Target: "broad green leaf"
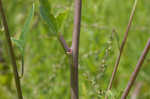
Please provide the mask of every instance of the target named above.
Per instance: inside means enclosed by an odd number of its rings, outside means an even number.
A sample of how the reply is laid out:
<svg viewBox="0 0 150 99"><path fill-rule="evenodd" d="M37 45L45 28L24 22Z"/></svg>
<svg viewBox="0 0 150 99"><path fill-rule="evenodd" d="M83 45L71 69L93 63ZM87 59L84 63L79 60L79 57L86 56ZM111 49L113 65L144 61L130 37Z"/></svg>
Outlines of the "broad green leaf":
<svg viewBox="0 0 150 99"><path fill-rule="evenodd" d="M57 34L57 26L55 17L51 14L49 10L51 9L47 9L45 4L43 3L41 3L41 0L40 1L40 9L39 7L41 17L44 21L46 24L47 26L48 24L48 28L50 32L51 33L55 35ZM47 0L43 0L46 2L46 1L49 2Z"/></svg>
<svg viewBox="0 0 150 99"><path fill-rule="evenodd" d="M31 9L28 17L27 18L21 33L21 35L19 39L20 40L24 41L23 42L23 46L25 46L25 42L27 42L25 40L27 36L27 32L29 31L30 25L31 22L34 15L34 5L33 3L32 9Z"/></svg>
<svg viewBox="0 0 150 99"><path fill-rule="evenodd" d="M67 18L68 14L68 12L70 11L66 10L60 13L56 16L57 26L59 28L61 28L63 26L64 22Z"/></svg>

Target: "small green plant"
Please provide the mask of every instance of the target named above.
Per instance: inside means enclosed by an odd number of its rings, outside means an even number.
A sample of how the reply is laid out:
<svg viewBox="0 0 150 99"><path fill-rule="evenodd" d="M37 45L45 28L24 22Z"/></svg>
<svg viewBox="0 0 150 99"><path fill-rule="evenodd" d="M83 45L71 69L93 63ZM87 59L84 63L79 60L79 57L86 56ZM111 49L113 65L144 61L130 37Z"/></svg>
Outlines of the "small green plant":
<svg viewBox="0 0 150 99"><path fill-rule="evenodd" d="M33 18L34 14L34 3L32 7L32 8L29 14L29 16L28 16L23 28L20 36L18 40L17 39L12 37L11 39L15 44L18 48L21 55L22 60L21 58L22 64L22 72L20 78L22 78L24 73L24 56L26 45L26 41L27 43L26 39L28 34L27 33L29 32L30 24Z"/></svg>

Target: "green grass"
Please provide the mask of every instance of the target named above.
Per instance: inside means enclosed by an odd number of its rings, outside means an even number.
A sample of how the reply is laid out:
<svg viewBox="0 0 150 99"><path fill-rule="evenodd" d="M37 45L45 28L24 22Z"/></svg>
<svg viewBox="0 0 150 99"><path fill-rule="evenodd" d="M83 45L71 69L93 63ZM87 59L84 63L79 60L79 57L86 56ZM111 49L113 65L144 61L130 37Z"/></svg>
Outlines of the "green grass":
<svg viewBox="0 0 150 99"><path fill-rule="evenodd" d="M79 75L79 93L80 99L103 99L105 90L106 90L114 65L116 58L118 54L118 43L120 44L123 38L129 18L132 7L134 0L83 0L82 19L82 24L80 40ZM28 33L25 55L25 73L23 79L21 79L22 85L23 95L25 99L70 99L70 68L69 64L70 60L64 53L62 48L57 39L49 35L42 20L39 16L39 5L38 0L33 1L29 0L3 0L4 6L8 21L10 29L11 35L16 38L18 38L20 34L33 2L35 3L35 15L32 21L32 27ZM114 96L115 99L120 95L122 91L126 86L132 72L133 71L138 60L150 35L150 12L149 14L150 6L150 0L139 0L135 15L133 21L132 27L129 35L127 43L124 50L123 56L120 63L118 72L112 88L111 95L112 95L110 99ZM52 11L55 16L60 12L66 10L64 9L69 9L69 14L67 20L65 20L64 29L61 30L68 44L71 45L73 26L74 7L73 0L51 0ZM12 68L9 62L7 62L10 68L6 74L0 76L0 99L16 99L16 91L12 77L9 77L8 73L12 73ZM149 59L150 55L149 54L135 83L142 82L142 87L140 91L138 99L150 99L150 92L150 80L149 76L150 74ZM115 29L119 38L119 42L117 42L117 36L113 35L111 40L110 38L112 34L113 29ZM6 60L9 61L9 55L6 50L5 54ZM3 65L4 64L0 63L0 74L3 69ZM3 32L0 32L0 39L4 40L3 36ZM18 49L15 47L17 56L19 54ZM3 81L5 77L12 80ZM135 87L135 85L130 93L129 99ZM18 65L20 62L18 57ZM109 52L105 51L109 49Z"/></svg>

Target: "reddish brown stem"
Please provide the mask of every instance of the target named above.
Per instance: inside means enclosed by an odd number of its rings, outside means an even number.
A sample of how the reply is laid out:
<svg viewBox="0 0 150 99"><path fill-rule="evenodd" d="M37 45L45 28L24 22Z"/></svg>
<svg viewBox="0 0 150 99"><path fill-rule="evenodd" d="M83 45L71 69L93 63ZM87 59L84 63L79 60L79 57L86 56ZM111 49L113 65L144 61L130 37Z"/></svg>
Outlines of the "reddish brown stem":
<svg viewBox="0 0 150 99"><path fill-rule="evenodd" d="M15 55L13 50L12 43L10 37L9 29L8 26L5 15L2 4L2 1L0 0L0 12L2 19L5 32L5 36L8 44L9 50L10 55L12 63L14 76L15 78L15 82L18 95L18 97L19 99L23 99L21 87L19 76L18 74L16 60Z"/></svg>
<svg viewBox="0 0 150 99"><path fill-rule="evenodd" d="M132 75L128 83L128 84L123 93L121 99L126 99L127 95L128 97L129 92L135 81L137 76L144 61L146 56L148 53L150 49L150 38L140 58L133 73L132 74Z"/></svg>
<svg viewBox="0 0 150 99"><path fill-rule="evenodd" d="M72 54L72 49L70 48L69 47L66 42L63 36L60 34L58 37L59 40L66 54Z"/></svg>
<svg viewBox="0 0 150 99"><path fill-rule="evenodd" d="M132 11L130 17L128 25L125 33L124 38L121 45L120 49L119 54L116 61L112 75L109 83L107 91L108 89L109 91L112 87L112 84L116 74L120 61L123 51L124 47L126 43L129 31L130 30L133 18L133 16L134 16L137 3L137 0L135 0L135 3L134 3ZM108 97L104 98L107 99L107 98Z"/></svg>
<svg viewBox="0 0 150 99"><path fill-rule="evenodd" d="M79 46L80 31L81 17L81 12L82 4L82 0L75 0L75 8L74 23L74 28L73 35L72 40L73 38L72 43L72 57L71 72L71 99L77 99L79 98L78 91L78 62Z"/></svg>

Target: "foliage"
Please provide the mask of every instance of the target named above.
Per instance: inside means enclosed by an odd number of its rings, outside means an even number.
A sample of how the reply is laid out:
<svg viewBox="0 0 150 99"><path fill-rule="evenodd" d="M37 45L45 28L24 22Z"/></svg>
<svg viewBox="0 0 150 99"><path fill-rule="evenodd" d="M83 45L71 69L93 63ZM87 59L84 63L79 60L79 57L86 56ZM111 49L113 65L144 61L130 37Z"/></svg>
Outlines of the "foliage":
<svg viewBox="0 0 150 99"><path fill-rule="evenodd" d="M61 32L68 43L71 45L72 34L73 28L74 4L73 0L33 0L35 1L27 0L3 0L4 6L8 21L11 35L16 43L14 45L16 55L18 60L20 60L20 52L16 46L18 45L22 47L25 44L24 51L24 60L25 74L21 80L22 84L23 94L25 99L45 99L49 98L54 99L70 99L70 68L68 59L64 53L58 41L54 36ZM83 0L82 19L82 24L80 40L79 73L79 90L81 99L104 99L105 91L107 87L119 49L118 48L123 38L126 27L132 7L134 0L87 0ZM149 21L150 13L149 14L150 6L150 0L139 0L136 12L128 39L119 68L112 90L107 93L110 97L110 99L117 99L120 95L125 87L133 70L150 35L150 31L149 29L150 25ZM13 71L9 62L9 54L5 51L8 47L2 47L4 51L3 50L3 55L7 63L0 62L0 99L16 99L16 95L14 81L10 75ZM150 75L149 58L150 55L148 55L141 72L136 82L142 82L142 87L140 91L138 99L150 99L150 85L149 87L150 82L149 75ZM0 26L2 31L0 31L0 40L4 41L3 34L3 28L1 24ZM10 68L5 72L4 64L7 64ZM26 39L23 45L18 40ZM35 9L31 8L33 2L35 5ZM132 90L130 93L129 99L133 92ZM26 34L29 36L20 36ZM2 45L5 46L5 41ZM1 74L3 70L5 73ZM18 65L20 64L18 61Z"/></svg>

